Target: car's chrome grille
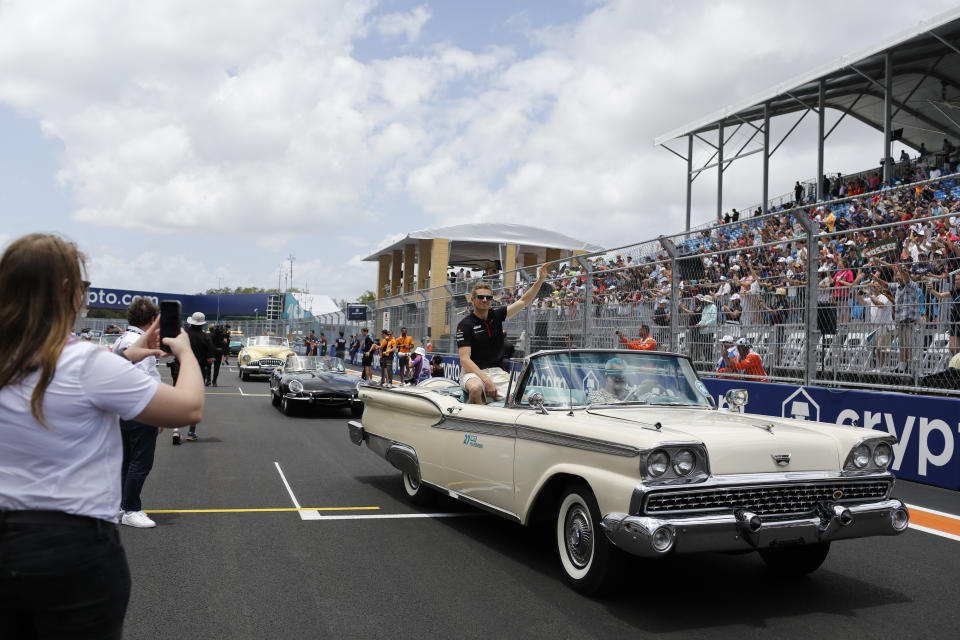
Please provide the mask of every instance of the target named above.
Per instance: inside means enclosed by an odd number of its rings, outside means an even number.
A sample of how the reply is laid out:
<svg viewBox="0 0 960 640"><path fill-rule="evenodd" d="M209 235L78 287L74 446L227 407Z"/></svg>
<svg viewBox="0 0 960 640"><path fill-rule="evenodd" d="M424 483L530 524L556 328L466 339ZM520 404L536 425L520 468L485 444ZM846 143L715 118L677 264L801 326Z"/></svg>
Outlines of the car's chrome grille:
<svg viewBox="0 0 960 640"><path fill-rule="evenodd" d="M274 366L276 367L282 365L282 360L275 358L262 358L258 361L260 366Z"/></svg>
<svg viewBox="0 0 960 640"><path fill-rule="evenodd" d="M798 483L767 485L754 485L660 491L648 496L643 512L649 515L688 514L744 509L762 515L786 515L812 513L819 501L850 502L883 499L888 495L891 484L888 480L861 481L849 480L839 480L825 483Z"/></svg>

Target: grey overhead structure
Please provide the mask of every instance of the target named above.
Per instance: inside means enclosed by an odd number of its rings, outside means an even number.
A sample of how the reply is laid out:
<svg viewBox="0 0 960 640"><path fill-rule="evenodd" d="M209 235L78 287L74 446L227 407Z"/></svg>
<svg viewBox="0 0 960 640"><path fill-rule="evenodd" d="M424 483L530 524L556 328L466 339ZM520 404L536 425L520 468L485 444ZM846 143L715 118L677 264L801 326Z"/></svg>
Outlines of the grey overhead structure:
<svg viewBox="0 0 960 640"><path fill-rule="evenodd" d="M816 179L818 196L822 196L824 141L843 119L850 116L883 133L880 158L890 158L891 143L896 139L918 151L923 144L930 151L939 151L945 138L955 145L960 141L960 8L956 8L925 21L871 48L843 57L656 138L656 143L687 162L686 229L690 228L690 197L692 181L707 169L718 168L717 215L722 215L723 172L733 161L757 153L763 153L763 212L767 213L770 157L809 113L816 113L819 120L817 141L818 157ZM769 119L799 113L799 117L784 137L771 147ZM693 167L694 138L713 149L713 154L702 167ZM751 136L730 155L724 154L731 140L744 126ZM841 113L839 120L825 133L825 109L833 109ZM687 138L686 156L668 147L666 142ZM883 180L889 179L891 162L883 162ZM757 148L746 149L758 137ZM716 135L716 143L703 137Z"/></svg>

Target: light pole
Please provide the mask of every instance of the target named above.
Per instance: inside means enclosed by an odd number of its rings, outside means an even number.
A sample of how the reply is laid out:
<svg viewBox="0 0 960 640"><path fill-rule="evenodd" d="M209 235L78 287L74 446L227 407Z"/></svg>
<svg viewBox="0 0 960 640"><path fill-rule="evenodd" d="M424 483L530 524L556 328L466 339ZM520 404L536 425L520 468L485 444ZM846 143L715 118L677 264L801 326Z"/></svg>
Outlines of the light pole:
<svg viewBox="0 0 960 640"><path fill-rule="evenodd" d="M253 329L259 333L258 320L258 308L254 308L255 316L255 329Z"/></svg>

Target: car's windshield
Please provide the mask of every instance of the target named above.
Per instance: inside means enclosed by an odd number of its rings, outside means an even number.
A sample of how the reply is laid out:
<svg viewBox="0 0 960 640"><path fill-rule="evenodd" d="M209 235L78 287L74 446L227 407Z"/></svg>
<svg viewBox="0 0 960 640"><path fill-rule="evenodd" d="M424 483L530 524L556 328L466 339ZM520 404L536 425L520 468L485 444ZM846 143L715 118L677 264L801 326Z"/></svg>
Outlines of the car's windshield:
<svg viewBox="0 0 960 640"><path fill-rule="evenodd" d="M254 336L248 339L247 346L270 346L287 347L289 346L287 340L283 338L274 336Z"/></svg>
<svg viewBox="0 0 960 640"><path fill-rule="evenodd" d="M530 394L541 393L545 407L558 407L591 405L643 405L650 404L713 407L709 393L698 377L687 359L671 355L625 352L561 352L532 357L530 371L523 380L518 399L518 404L529 404Z"/></svg>
<svg viewBox="0 0 960 640"><path fill-rule="evenodd" d="M314 371L323 368L323 363L321 357L315 356L288 356L283 369L288 372L301 371Z"/></svg>
<svg viewBox="0 0 960 640"><path fill-rule="evenodd" d="M242 342L243 338L243 334L241 333L231 333L230 336L230 341L231 343L236 342Z"/></svg>
<svg viewBox="0 0 960 640"><path fill-rule="evenodd" d="M121 338L121 334L106 334L100 337L100 344L103 345L111 346Z"/></svg>
<svg viewBox="0 0 960 640"><path fill-rule="evenodd" d="M285 372L308 371L319 371L344 372L345 368L342 360L337 358L329 358L322 356L292 356L287 357L284 367Z"/></svg>

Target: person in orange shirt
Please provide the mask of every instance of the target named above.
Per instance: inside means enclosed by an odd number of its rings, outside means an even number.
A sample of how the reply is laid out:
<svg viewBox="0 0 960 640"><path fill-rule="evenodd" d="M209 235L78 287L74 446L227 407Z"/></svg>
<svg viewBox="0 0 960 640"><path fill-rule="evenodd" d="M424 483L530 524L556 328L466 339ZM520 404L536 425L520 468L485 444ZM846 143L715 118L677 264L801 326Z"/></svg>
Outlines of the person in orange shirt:
<svg viewBox="0 0 960 640"><path fill-rule="evenodd" d="M399 372L402 381L410 377L410 353L414 346L414 341L412 337L408 336L406 327L401 327L401 335L395 339L397 351Z"/></svg>
<svg viewBox="0 0 960 640"><path fill-rule="evenodd" d="M749 339L745 337L741 337L736 342L739 359L735 360L728 353L724 353L725 371L736 371L744 375L752 376L751 380L755 381L770 382L762 365L762 360L760 356L751 349L751 345Z"/></svg>
<svg viewBox="0 0 960 640"><path fill-rule="evenodd" d="M639 335L639 339L635 340L628 340L619 330L615 332L619 339L620 343L625 344L629 350L656 350L657 344L655 340L650 334L650 329L648 325L644 324L640 326Z"/></svg>
<svg viewBox="0 0 960 640"><path fill-rule="evenodd" d="M381 385L385 384L392 385L393 380L392 376L393 372L393 356L396 349L396 340L393 339L391 331L384 329L383 336L379 347L381 371Z"/></svg>

